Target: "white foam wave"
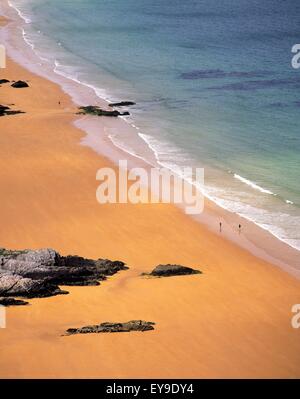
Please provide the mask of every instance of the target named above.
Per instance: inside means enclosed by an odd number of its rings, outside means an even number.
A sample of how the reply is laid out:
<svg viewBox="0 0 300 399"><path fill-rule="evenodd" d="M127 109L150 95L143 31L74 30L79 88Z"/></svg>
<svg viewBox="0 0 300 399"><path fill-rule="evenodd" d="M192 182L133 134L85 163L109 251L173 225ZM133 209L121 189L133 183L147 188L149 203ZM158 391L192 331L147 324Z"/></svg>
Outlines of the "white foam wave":
<svg viewBox="0 0 300 399"><path fill-rule="evenodd" d="M206 185L200 186L195 183L192 178L187 178L182 173L182 169L179 165L185 165L182 161L187 160L179 149L175 147L157 140L150 135L139 133L139 136L145 141L155 154L158 164L171 170L179 175L193 185L206 197L225 210L232 212L254 223L270 233L281 241L287 244L295 249L300 250L300 240L288 237L285 229L274 225L274 221L280 220L282 225L290 223L290 215L278 213L271 213L264 209L257 208L234 199L224 198L228 190L216 187ZM234 173L234 177L242 182L263 193L276 196L272 191L263 188L252 182ZM189 164L192 162L189 159ZM292 204L292 201L287 202Z"/></svg>
<svg viewBox="0 0 300 399"><path fill-rule="evenodd" d="M195 160L191 159L191 156L183 151L179 148L166 141L158 140L151 136L143 133L139 133L139 136L146 142L148 146L153 152L157 161L158 165L169 170L187 182L195 187L200 193L208 198L209 196L205 189L205 186L196 181L193 177L193 168L191 167L193 163L196 164Z"/></svg>
<svg viewBox="0 0 300 399"><path fill-rule="evenodd" d="M23 39L25 42L32 50L39 60L49 63L52 62L49 59L43 56L37 52L35 44L28 38L28 35L24 29L22 29L22 35Z"/></svg>
<svg viewBox="0 0 300 399"><path fill-rule="evenodd" d="M115 146L123 151L127 152L129 154L146 162L152 166L154 166L143 157L137 154L137 152L127 144L122 141L115 135L109 134L108 137L110 139L114 146Z"/></svg>
<svg viewBox="0 0 300 399"><path fill-rule="evenodd" d="M23 19L26 24L28 24L32 23L32 20L21 12L19 8L14 4L10 1L8 1L8 5L15 10L20 17L21 18Z"/></svg>
<svg viewBox="0 0 300 399"><path fill-rule="evenodd" d="M221 198L222 194L218 188L205 186L205 195L216 204L226 210L228 210L252 222L258 226L272 234L275 237L296 250L300 250L300 239L288 237L285 228L274 225L274 221L280 221L280 225L288 225L291 221L291 216L287 214L276 212L270 212L264 209L258 208L251 205L240 202L234 199L227 199ZM300 218L293 218L295 226L300 222Z"/></svg>
<svg viewBox="0 0 300 399"><path fill-rule="evenodd" d="M152 136L142 133L138 133L139 137L144 141L154 154L158 164L164 167L169 167L167 166L171 160L173 164L175 159L177 163L182 164L186 162L191 163L191 159L189 155L185 154L182 150L177 147L166 141L158 140Z"/></svg>
<svg viewBox="0 0 300 399"><path fill-rule="evenodd" d="M255 183L237 174L234 174L234 178L238 179L239 180L249 186L263 193L276 196L273 192L267 189L265 189L261 187Z"/></svg>
<svg viewBox="0 0 300 399"><path fill-rule="evenodd" d="M294 204L294 202L289 200L285 200L286 203L289 204Z"/></svg>
<svg viewBox="0 0 300 399"><path fill-rule="evenodd" d="M57 74L75 82L81 85L93 90L97 97L98 97L108 102L110 102L112 99L105 90L88 83L84 81L79 79L78 75L78 71L74 67L61 64L58 60L55 60L54 63L55 64L54 71Z"/></svg>
<svg viewBox="0 0 300 399"><path fill-rule="evenodd" d="M22 34L23 38L27 45L29 45L32 49L33 51L35 47L34 45L28 38L27 34L23 28L22 30Z"/></svg>

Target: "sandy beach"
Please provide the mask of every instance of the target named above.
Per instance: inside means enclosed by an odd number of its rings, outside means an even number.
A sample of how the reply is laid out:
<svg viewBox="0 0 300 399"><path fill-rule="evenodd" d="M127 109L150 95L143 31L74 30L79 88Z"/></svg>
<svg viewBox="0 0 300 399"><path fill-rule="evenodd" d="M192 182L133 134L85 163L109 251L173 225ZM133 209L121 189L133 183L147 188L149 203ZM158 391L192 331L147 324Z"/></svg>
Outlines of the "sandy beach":
<svg viewBox="0 0 300 399"><path fill-rule="evenodd" d="M0 329L0 378L145 378L149 377L182 378L221 377L300 378L300 348L299 331L291 327L291 307L300 301L300 281L283 270L260 258L194 220L172 205L164 204L141 205L121 204L98 205L95 195L97 186L96 171L103 166L115 167L111 162L80 143L84 133L72 125L77 108L59 86L30 72L10 59L5 70L1 70L1 78L28 81L30 88L14 89L8 83L0 86L0 103L25 112L25 114L0 117L1 222L0 237L1 248L54 248L62 254L76 254L86 257L126 261L130 269L119 273L97 287L66 287L70 295L30 300L30 306L7 308L7 329ZM140 319L156 322L155 330L145 333L115 334L100 334L66 337L61 336L67 328L99 323L105 321L126 321ZM201 275L156 279L148 279L139 275L162 263L175 263L194 267L203 271Z"/></svg>

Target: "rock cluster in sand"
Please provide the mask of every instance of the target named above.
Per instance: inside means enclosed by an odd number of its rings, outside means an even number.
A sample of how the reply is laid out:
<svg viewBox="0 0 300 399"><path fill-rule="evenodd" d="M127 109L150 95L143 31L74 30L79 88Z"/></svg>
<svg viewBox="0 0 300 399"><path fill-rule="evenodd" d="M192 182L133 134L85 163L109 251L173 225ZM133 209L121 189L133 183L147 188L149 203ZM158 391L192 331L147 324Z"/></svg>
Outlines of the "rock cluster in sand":
<svg viewBox="0 0 300 399"><path fill-rule="evenodd" d="M139 320L132 320L132 321L121 323L116 323L104 322L98 325L87 326L79 328L70 328L66 331L65 335L83 334L94 333L102 333L125 332L138 331L142 332L151 330L155 330L154 329L155 322L150 322Z"/></svg>
<svg viewBox="0 0 300 399"><path fill-rule="evenodd" d="M62 256L53 249L14 251L0 249L0 297L13 297L18 296L26 298L45 297L61 294L68 294L60 289L58 285L99 285L99 281L103 280L121 270L127 269L124 263L119 261L112 261L104 259L92 260L77 256Z"/></svg>

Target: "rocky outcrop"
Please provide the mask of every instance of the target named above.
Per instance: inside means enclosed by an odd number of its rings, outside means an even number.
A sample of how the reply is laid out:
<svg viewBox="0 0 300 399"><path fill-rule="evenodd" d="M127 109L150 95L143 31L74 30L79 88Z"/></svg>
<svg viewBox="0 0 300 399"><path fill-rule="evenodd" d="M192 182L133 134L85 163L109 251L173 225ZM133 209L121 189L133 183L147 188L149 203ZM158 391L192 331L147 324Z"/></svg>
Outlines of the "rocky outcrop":
<svg viewBox="0 0 300 399"><path fill-rule="evenodd" d="M6 79L0 79L0 85L3 84L11 82L10 81Z"/></svg>
<svg viewBox="0 0 300 399"><path fill-rule="evenodd" d="M37 280L29 278L4 270L0 270L0 296L4 297L11 296L19 296L27 298L39 298L52 296L62 294L67 294L67 292L62 290L56 285L40 279Z"/></svg>
<svg viewBox="0 0 300 399"><path fill-rule="evenodd" d="M26 301L22 300L18 300L14 298L8 297L0 297L0 305L7 307L10 306L21 306L26 305L29 303Z"/></svg>
<svg viewBox="0 0 300 399"><path fill-rule="evenodd" d="M104 110L97 106L81 106L83 107L79 107L79 111L78 114L87 114L99 116L108 116L112 117L125 116L130 115L129 112L125 112L121 113L119 111L115 110L112 111Z"/></svg>
<svg viewBox="0 0 300 399"><path fill-rule="evenodd" d="M158 265L152 272L148 274L143 274L158 277L164 277L177 276L184 275L201 274L202 272L198 270L192 269L192 268L180 265L172 264L168 264L164 265Z"/></svg>
<svg viewBox="0 0 300 399"><path fill-rule="evenodd" d="M0 105L0 114L1 116L5 114L10 108L7 106Z"/></svg>
<svg viewBox="0 0 300 399"><path fill-rule="evenodd" d="M122 102L118 102L109 104L110 107L116 107L131 106L135 105L137 103L130 101L120 101Z"/></svg>
<svg viewBox="0 0 300 399"><path fill-rule="evenodd" d="M19 81L14 82L11 86L14 88L25 88L29 87L28 83L27 83L24 81L19 80Z"/></svg>
<svg viewBox="0 0 300 399"><path fill-rule="evenodd" d="M65 335L83 334L96 333L108 333L125 332L138 331L142 332L151 330L155 330L154 329L155 322L148 322L140 320L133 320L128 322L122 323L115 323L105 322L98 325L94 325L77 328L69 328L65 333Z"/></svg>
<svg viewBox="0 0 300 399"><path fill-rule="evenodd" d="M44 297L69 293L60 289L59 285L75 286L92 285L99 285L99 281L107 279L106 277L114 274L121 270L126 270L127 268L123 262L103 259L94 260L84 258L77 256L62 256L57 252L52 249L13 251L0 249L0 297L20 296L25 298Z"/></svg>
<svg viewBox="0 0 300 399"><path fill-rule="evenodd" d="M18 110L11 110L10 107L6 106L0 105L0 117L2 116L9 115L13 115L23 113L25 112Z"/></svg>

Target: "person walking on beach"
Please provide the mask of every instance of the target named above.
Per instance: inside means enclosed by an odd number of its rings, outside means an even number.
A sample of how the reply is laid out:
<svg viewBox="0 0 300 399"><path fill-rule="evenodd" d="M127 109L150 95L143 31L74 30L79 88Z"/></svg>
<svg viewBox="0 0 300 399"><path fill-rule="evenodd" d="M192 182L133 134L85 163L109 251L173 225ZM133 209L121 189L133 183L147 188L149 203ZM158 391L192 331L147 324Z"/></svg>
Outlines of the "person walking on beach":
<svg viewBox="0 0 300 399"><path fill-rule="evenodd" d="M222 232L222 223L220 221L219 225L220 233Z"/></svg>
<svg viewBox="0 0 300 399"><path fill-rule="evenodd" d="M239 234L241 234L241 227L242 227L240 223L238 227L239 229Z"/></svg>

